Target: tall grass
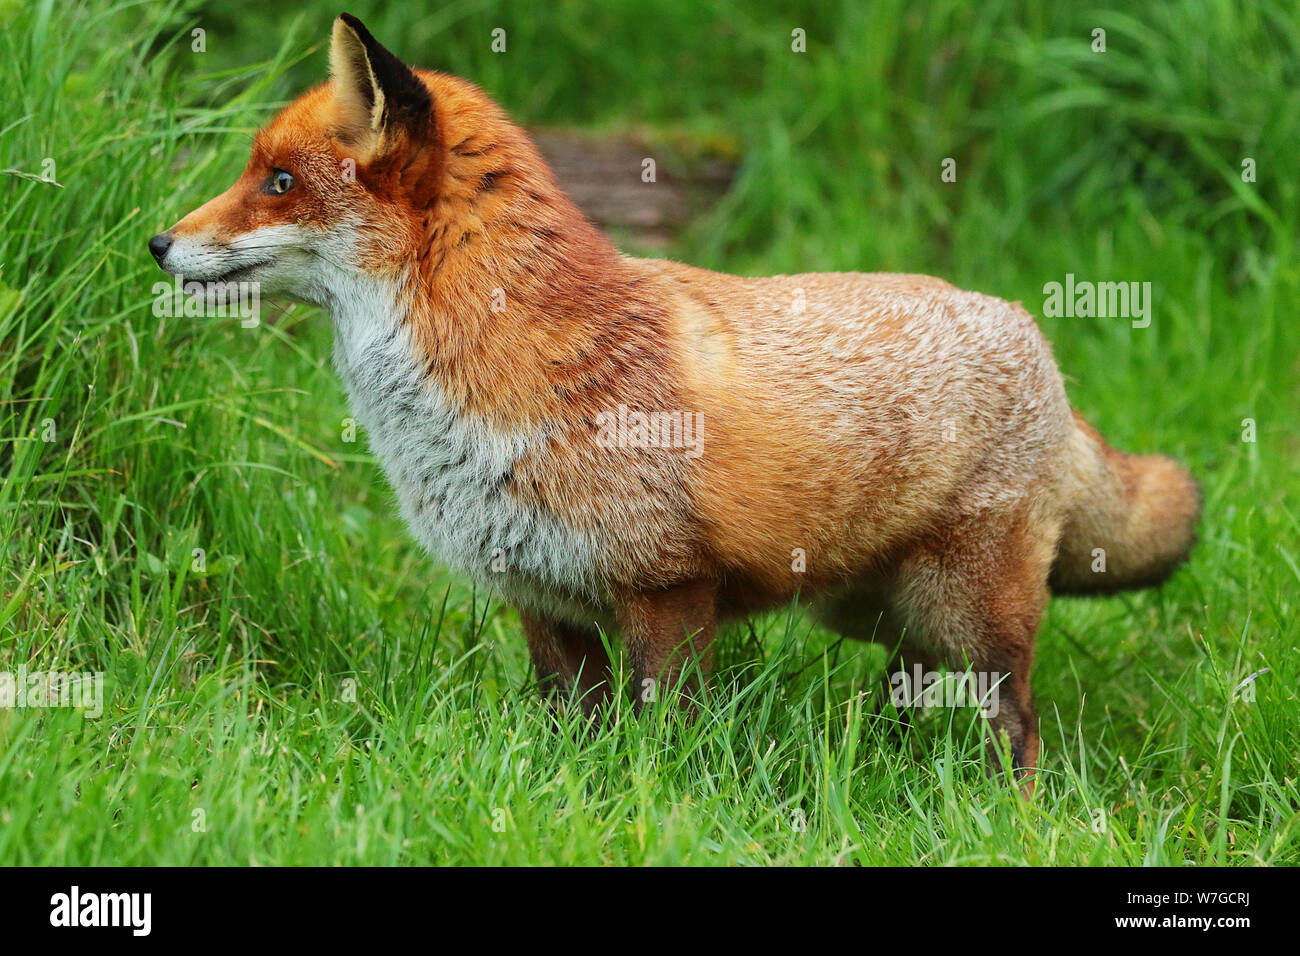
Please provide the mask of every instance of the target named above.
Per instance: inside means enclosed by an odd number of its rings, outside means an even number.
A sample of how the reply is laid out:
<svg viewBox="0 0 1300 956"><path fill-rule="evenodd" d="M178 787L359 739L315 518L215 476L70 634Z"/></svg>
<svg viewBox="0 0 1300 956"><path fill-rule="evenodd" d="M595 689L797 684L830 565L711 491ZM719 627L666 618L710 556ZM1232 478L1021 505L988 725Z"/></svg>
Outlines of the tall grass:
<svg viewBox="0 0 1300 956"><path fill-rule="evenodd" d="M1195 1L1076 10L1045 3L809 4L802 14L769 2L530 4L351 5L381 39L414 62L470 76L524 121L643 126L728 142L744 159L736 186L671 252L694 263L744 273L840 269L925 271L1042 310L1043 284L1066 276L1152 282L1155 321L1145 330L1121 320L1043 318L1077 406L1120 447L1179 454L1206 486L1206 519L1194 561L1161 591L1097 601L1055 601L1041 630L1035 684L1043 723L1044 772L1033 804L981 770L980 729L960 710L903 731L873 712L878 652L835 642L792 610L723 638L720 676L697 724L661 711L590 733L564 717L557 731L535 698L517 618L411 545L363 440L346 442L347 407L329 365L329 323L311 309L283 312L261 326L156 315L148 237L233 180L245 160L249 135L285 99L321 77L332 6L236 2L0 3L0 305L0 667L105 672L104 715L0 708L0 861L19 863L1290 863L1298 857L1297 520L1289 500L1297 485L1296 250L1300 17L1291 4ZM493 28L507 29L507 53L490 51ZM791 52L791 30L806 30L807 54ZM1107 52L1091 51L1093 28L1107 30ZM940 181L943 159L956 159L957 182Z"/></svg>

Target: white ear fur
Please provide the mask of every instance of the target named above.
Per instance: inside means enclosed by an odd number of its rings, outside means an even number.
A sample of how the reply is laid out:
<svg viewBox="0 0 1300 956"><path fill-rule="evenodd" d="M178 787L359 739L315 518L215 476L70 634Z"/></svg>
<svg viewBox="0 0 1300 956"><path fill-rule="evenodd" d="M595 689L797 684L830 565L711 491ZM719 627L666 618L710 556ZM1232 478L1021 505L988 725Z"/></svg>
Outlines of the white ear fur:
<svg viewBox="0 0 1300 956"><path fill-rule="evenodd" d="M385 98L370 63L365 47L357 34L342 18L334 20L329 58L336 99L340 105L346 125L358 133L365 131L377 134L381 132Z"/></svg>

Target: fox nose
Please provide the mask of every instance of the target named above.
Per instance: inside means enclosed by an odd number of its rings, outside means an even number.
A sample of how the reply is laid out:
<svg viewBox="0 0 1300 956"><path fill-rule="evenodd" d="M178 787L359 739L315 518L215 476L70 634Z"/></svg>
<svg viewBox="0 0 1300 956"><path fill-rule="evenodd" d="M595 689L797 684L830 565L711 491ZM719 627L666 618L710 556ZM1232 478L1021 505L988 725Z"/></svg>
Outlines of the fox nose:
<svg viewBox="0 0 1300 956"><path fill-rule="evenodd" d="M149 248L156 261L160 264L173 244L173 238L165 232L153 236L149 241Z"/></svg>

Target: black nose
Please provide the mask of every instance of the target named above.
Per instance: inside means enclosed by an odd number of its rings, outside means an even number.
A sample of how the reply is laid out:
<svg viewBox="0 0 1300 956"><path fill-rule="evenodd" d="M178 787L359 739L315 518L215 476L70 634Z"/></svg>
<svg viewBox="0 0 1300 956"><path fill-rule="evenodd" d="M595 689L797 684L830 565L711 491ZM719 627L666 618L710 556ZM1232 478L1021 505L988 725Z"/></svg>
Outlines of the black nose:
<svg viewBox="0 0 1300 956"><path fill-rule="evenodd" d="M149 241L149 248L156 261L161 262L173 244L173 240L171 236L164 232L153 236Z"/></svg>

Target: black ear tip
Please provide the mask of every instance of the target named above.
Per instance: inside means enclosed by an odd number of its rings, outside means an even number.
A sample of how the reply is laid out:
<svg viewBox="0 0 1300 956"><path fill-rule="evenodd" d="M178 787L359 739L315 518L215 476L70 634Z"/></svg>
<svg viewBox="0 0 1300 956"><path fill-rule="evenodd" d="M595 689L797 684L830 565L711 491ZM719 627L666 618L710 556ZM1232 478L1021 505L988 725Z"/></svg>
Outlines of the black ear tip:
<svg viewBox="0 0 1300 956"><path fill-rule="evenodd" d="M390 101L387 108L407 114L412 124L423 122L432 113L432 99L426 87L402 61L377 41L359 19L348 13L341 13L338 19L353 31L363 48L372 74Z"/></svg>
<svg viewBox="0 0 1300 956"><path fill-rule="evenodd" d="M351 14L345 12L340 14L338 19L343 21L357 36L367 48L371 50L382 47L366 27L361 20Z"/></svg>
<svg viewBox="0 0 1300 956"><path fill-rule="evenodd" d="M355 16L346 12L341 12L337 19L342 21L355 31L361 33L368 32L362 22Z"/></svg>

